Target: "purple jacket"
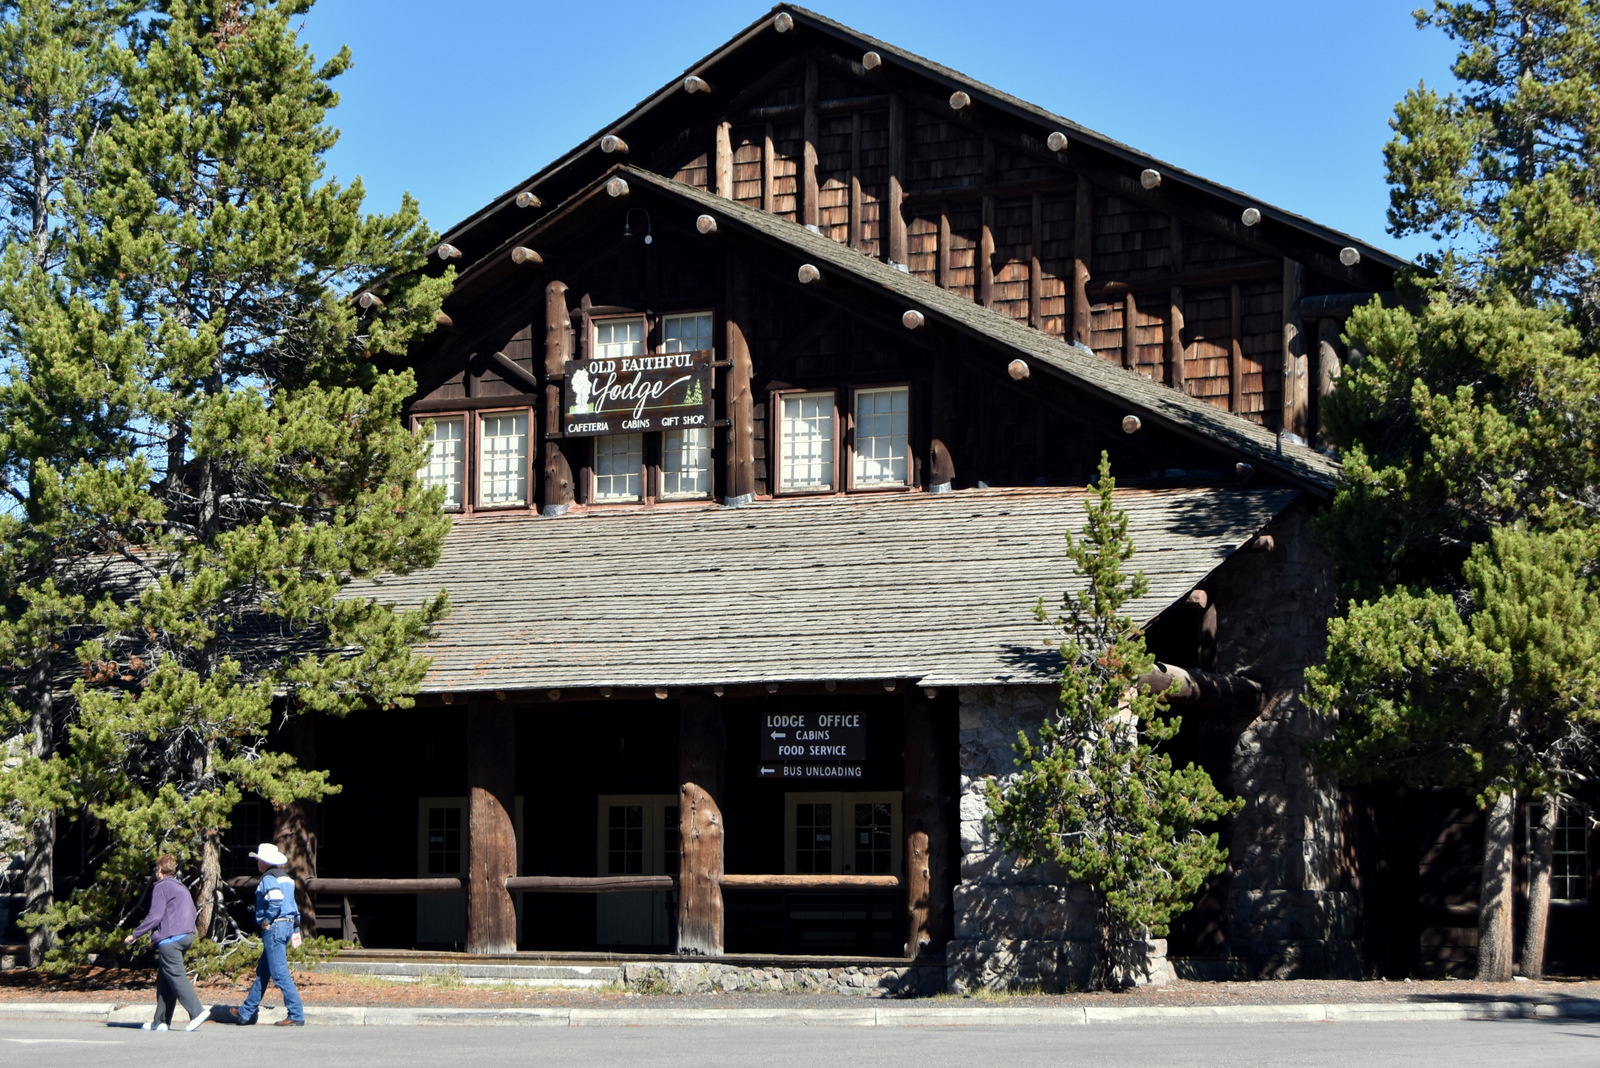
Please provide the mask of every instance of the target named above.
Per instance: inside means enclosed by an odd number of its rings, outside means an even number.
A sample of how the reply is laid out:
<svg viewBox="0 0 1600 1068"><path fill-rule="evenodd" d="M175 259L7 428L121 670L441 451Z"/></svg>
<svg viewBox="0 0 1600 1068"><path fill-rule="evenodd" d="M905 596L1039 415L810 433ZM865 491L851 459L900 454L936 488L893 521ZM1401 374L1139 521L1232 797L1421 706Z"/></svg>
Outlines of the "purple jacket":
<svg viewBox="0 0 1600 1068"><path fill-rule="evenodd" d="M196 910L191 894L176 877L167 877L158 881L152 889L150 910L146 918L132 934L134 939L153 929L152 941L159 942L166 938L195 932Z"/></svg>

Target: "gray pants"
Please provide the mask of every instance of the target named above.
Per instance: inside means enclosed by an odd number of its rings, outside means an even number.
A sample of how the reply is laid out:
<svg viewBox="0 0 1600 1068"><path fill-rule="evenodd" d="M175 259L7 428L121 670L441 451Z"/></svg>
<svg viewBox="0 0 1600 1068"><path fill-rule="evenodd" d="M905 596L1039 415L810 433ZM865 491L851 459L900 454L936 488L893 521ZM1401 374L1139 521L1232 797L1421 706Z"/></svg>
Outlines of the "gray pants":
<svg viewBox="0 0 1600 1068"><path fill-rule="evenodd" d="M156 948L158 961L156 984L156 1005L153 1023L165 1023L170 1027L176 1003L180 1002L191 1019L199 1015L202 1010L201 1003L188 976L183 953L193 944L194 936L190 933L177 940L158 944Z"/></svg>

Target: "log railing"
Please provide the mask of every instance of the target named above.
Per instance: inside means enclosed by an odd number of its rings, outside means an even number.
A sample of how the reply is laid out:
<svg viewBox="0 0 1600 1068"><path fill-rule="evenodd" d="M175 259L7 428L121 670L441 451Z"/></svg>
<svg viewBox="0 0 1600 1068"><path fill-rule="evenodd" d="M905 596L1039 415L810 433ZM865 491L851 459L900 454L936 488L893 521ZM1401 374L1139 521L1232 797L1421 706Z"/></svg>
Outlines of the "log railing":
<svg viewBox="0 0 1600 1068"><path fill-rule="evenodd" d="M594 877L523 876L506 878L505 887L510 892L595 893L675 890L679 877L670 875L609 875ZM903 886L900 877L891 875L770 874L723 874L720 879L722 889L813 890L868 889L893 890Z"/></svg>

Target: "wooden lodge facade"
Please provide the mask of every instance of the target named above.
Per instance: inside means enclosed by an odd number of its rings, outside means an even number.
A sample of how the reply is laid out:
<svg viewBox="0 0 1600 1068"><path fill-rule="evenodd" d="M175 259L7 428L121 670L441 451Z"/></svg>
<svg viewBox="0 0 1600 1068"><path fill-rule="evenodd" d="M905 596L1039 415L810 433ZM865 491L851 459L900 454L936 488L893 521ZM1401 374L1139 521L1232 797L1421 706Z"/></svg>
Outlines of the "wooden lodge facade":
<svg viewBox="0 0 1600 1068"><path fill-rule="evenodd" d="M1322 728L1298 702L1303 668L1320 656L1332 592L1305 523L1334 485L1337 463L1316 449L1319 404L1347 356L1338 337L1350 308L1390 289L1399 262L1378 250L1161 162L949 70L800 9L778 7L639 106L445 234L437 262L458 272L439 330L410 358L420 385L409 411L457 517L439 568L377 584L399 603L448 586L455 609L427 650L435 662L415 710L318 723L298 744L345 789L288 829L330 912L372 946L693 954L739 961L848 957L876 964L875 984L932 989L1082 979L1093 935L1090 902L1048 868L1020 868L994 848L981 782L1010 768L1010 745L1053 701L1055 664L1029 608L1072 582L1061 536L1081 523L1084 484L1108 450L1151 590L1135 607L1166 670L1185 679L1176 757L1200 762L1247 807L1222 829L1232 862L1171 935L1170 955L1209 963L1194 974L1359 976L1363 909L1354 807L1308 769L1299 748ZM418 896L361 896L363 879L421 879Z"/></svg>

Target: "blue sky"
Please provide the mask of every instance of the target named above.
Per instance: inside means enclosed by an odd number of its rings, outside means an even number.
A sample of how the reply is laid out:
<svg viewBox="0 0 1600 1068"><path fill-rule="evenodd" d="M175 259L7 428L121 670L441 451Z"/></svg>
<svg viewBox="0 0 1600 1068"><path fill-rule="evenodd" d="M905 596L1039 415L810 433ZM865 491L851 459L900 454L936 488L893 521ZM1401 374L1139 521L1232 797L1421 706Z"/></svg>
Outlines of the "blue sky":
<svg viewBox="0 0 1600 1068"><path fill-rule="evenodd" d="M1168 162L1403 255L1416 255L1425 245L1387 236L1382 151L1394 103L1421 80L1448 88L1454 46L1436 29L1417 30L1410 12L1421 0L1167 0L958 3L941 0L817 0L812 10L1005 90ZM322 0L306 17L302 35L320 57L348 43L356 66L335 84L343 99L330 120L344 132L329 167L341 180L364 178L372 210L390 210L409 189L434 227L443 230L615 119L770 8L761 1L702 0L692 5L632 0L578 3L543 0Z"/></svg>

